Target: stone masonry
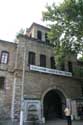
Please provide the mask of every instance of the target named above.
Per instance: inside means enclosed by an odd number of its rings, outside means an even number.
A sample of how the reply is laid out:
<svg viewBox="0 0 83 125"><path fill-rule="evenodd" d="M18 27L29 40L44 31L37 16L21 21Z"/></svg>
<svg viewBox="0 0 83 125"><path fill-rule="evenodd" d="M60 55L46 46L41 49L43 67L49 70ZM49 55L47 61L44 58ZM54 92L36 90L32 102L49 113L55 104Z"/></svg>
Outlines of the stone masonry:
<svg viewBox="0 0 83 125"><path fill-rule="evenodd" d="M19 36L15 44L7 41L0 41L0 53L3 51L8 51L9 53L9 60L8 64L0 64L0 77L5 77L5 82L4 87L5 88L0 90L0 117L8 118L17 119L19 120L20 116L21 100L22 81L23 73L23 63L25 63L25 67L24 86L24 98L29 98L34 99L36 98L42 102L46 93L50 90L54 90L52 89L58 90L63 93L63 94L66 99L70 99L70 100L77 97L81 97L82 95L81 88L81 84L80 80L77 79L72 76L73 77L68 77L64 76L56 75L34 71L31 71L30 69L30 65L28 64L29 52L34 52L36 56L35 60L35 64L36 66L40 66L40 54L45 55L46 55L46 68L50 68L50 59L53 55L54 57L54 48L51 46L47 44L45 44L44 40L45 40L44 36L45 32L47 32L48 29L39 25L32 25L32 27L31 26L28 36L24 35ZM65 58L65 71L68 71L67 61L72 61L73 67L74 68L77 63L76 61L77 61L75 57ZM37 37L37 33L36 32L38 28L39 27L40 31L42 28L42 32L44 29L43 40L41 42L36 39L38 38L34 38L33 38L35 34ZM33 31L32 34L32 38L29 37L30 33L31 33L31 27ZM26 47L25 57L26 55L25 62L24 61L24 52ZM60 70L60 67L57 68ZM36 27L36 31L35 29Z"/></svg>

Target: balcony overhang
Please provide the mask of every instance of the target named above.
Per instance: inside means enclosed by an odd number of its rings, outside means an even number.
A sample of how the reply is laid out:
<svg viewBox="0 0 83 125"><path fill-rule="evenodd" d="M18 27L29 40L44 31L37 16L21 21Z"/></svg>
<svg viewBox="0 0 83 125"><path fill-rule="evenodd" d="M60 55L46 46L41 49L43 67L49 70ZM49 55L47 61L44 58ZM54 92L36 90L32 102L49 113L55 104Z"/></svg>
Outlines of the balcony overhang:
<svg viewBox="0 0 83 125"><path fill-rule="evenodd" d="M58 70L49 68L42 67L33 65L30 65L30 69L31 71L35 71L43 73L51 74L56 75L70 77L72 77L72 73L70 72Z"/></svg>

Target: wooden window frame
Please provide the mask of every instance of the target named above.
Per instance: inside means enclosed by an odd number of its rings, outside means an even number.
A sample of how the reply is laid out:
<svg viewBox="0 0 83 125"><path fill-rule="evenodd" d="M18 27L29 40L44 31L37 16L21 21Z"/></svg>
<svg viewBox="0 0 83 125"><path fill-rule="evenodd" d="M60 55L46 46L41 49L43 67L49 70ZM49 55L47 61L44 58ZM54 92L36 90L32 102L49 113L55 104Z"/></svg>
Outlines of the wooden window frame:
<svg viewBox="0 0 83 125"><path fill-rule="evenodd" d="M40 66L42 67L46 67L46 55L41 54L40 57Z"/></svg>
<svg viewBox="0 0 83 125"><path fill-rule="evenodd" d="M37 33L37 39L42 40L42 31L38 30Z"/></svg>
<svg viewBox="0 0 83 125"><path fill-rule="evenodd" d="M31 51L29 53L28 62L29 66L31 63L31 65L35 65L35 53Z"/></svg>
<svg viewBox="0 0 83 125"><path fill-rule="evenodd" d="M9 52L7 51L3 51L1 52L1 56L0 63L3 64L8 64L9 60ZM5 55L6 54L8 55Z"/></svg>
<svg viewBox="0 0 83 125"><path fill-rule="evenodd" d="M50 64L52 69L56 69L55 61L54 57L50 57Z"/></svg>

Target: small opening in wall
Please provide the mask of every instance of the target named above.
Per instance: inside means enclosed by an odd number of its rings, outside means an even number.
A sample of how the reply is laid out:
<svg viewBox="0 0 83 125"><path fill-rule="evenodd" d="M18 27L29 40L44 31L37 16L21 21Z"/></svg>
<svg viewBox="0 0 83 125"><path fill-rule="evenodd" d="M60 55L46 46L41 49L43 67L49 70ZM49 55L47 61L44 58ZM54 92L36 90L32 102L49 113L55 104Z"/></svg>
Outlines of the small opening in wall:
<svg viewBox="0 0 83 125"><path fill-rule="evenodd" d="M0 89L4 89L5 79L4 77L0 77Z"/></svg>

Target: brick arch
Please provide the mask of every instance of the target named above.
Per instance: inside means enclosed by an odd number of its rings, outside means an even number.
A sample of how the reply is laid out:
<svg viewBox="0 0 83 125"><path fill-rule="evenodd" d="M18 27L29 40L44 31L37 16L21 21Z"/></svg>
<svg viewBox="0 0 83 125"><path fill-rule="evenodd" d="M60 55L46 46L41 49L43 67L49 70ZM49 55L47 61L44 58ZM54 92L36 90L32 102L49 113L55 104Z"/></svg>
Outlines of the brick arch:
<svg viewBox="0 0 83 125"><path fill-rule="evenodd" d="M51 87L53 88L49 88L45 91L44 92L42 96L42 114L45 118L46 120L47 118L47 116L45 115L49 114L47 115L51 114L51 116L51 117L48 116L49 119L54 116L52 116L54 114L55 116L54 111L56 113L56 117L60 118L58 116L58 114L61 114L60 116L63 117L64 116L63 112L66 102L66 95L64 91L56 87ZM52 106L53 105L53 108L55 108L53 112L53 114L50 110L50 109ZM57 111L56 106L56 104L57 106L59 102L61 105L60 104ZM53 98L55 99L53 100L57 100L59 101L54 101L54 104L53 101L52 97ZM50 107L48 103L50 102L51 102L53 103L51 105L51 103L50 103ZM48 109L45 109L45 107L48 107ZM61 109L60 111L59 108ZM61 113L59 112L61 111ZM47 110L49 111L46 111Z"/></svg>
<svg viewBox="0 0 83 125"><path fill-rule="evenodd" d="M56 87L51 87L45 90L42 95L41 99L42 103L45 96L49 91L53 90L57 90L61 92L64 96L66 99L67 97L67 96L65 92L63 92L65 91L60 88L55 86Z"/></svg>

